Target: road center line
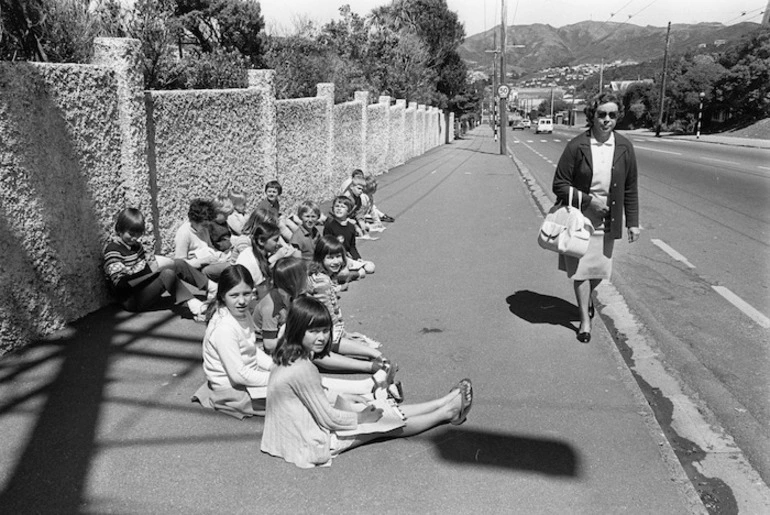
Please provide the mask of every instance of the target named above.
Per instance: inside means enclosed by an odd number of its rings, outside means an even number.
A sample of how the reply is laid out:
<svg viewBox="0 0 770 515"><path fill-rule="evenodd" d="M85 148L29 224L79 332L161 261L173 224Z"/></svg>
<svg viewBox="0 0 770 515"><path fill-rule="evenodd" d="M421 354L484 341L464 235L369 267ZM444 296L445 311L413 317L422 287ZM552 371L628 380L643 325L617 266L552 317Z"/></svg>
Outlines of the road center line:
<svg viewBox="0 0 770 515"><path fill-rule="evenodd" d="M662 241L658 239L651 239L651 242L658 247L667 254L674 259L681 262L691 269L696 267L688 261L684 256Z"/></svg>
<svg viewBox="0 0 770 515"><path fill-rule="evenodd" d="M758 168L765 170L770 170L770 167L758 166Z"/></svg>
<svg viewBox="0 0 770 515"><path fill-rule="evenodd" d="M656 152L668 154L678 155L682 155L681 153L675 152L656 149L640 146L637 145L635 148L640 149Z"/></svg>
<svg viewBox="0 0 770 515"><path fill-rule="evenodd" d="M738 165L738 163L731 161L722 160L713 158L703 157L704 160L718 162L728 164Z"/></svg>
<svg viewBox="0 0 770 515"><path fill-rule="evenodd" d="M759 325L764 328L770 328L770 319L761 313L749 304L725 287L721 286L712 286L713 289L728 301L752 319Z"/></svg>

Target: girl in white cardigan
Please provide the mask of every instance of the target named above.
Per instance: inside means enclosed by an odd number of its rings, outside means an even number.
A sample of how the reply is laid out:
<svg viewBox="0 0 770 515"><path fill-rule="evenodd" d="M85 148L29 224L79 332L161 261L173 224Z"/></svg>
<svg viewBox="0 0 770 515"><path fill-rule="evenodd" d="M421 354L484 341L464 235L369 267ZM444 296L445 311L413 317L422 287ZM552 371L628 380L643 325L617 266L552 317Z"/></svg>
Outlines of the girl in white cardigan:
<svg viewBox="0 0 770 515"><path fill-rule="evenodd" d="M472 405L472 389L470 380L464 379L445 396L424 403L409 405L403 404L398 407L405 420L395 429L383 419L383 410L370 405L362 406L362 402L350 398L342 404L351 407L358 402L358 408L349 410L336 407L341 405L337 395L324 390L319 372L311 359L328 354L332 332L332 318L323 303L311 297L301 296L294 300L288 313L285 331L279 340L272 357L276 366L271 372L267 390L268 398L261 450L271 455L279 457L302 468L330 465L332 458L342 452L375 439L408 437L448 422L456 425L464 422Z"/></svg>
<svg viewBox="0 0 770 515"><path fill-rule="evenodd" d="M220 411L240 419L255 415L264 415L265 401L270 370L274 367L273 361L256 343L256 332L250 309L254 293L254 285L250 272L243 265L233 265L224 270L219 279L216 301L210 308L208 325L203 342L203 365L206 381L192 397L206 407Z"/></svg>

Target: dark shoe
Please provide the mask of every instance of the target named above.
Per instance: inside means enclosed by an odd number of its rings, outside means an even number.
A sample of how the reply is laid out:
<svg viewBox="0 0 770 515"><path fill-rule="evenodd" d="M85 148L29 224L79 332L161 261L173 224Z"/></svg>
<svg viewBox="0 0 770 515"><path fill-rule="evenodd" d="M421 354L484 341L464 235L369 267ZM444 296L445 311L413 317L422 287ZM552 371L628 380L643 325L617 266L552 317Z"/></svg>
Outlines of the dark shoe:
<svg viewBox="0 0 770 515"><path fill-rule="evenodd" d="M381 221L386 222L394 222L395 220L394 218L386 214L383 214L380 218Z"/></svg>
<svg viewBox="0 0 770 515"><path fill-rule="evenodd" d="M591 339L591 333L589 332L579 332L577 335L577 340L583 343L589 343Z"/></svg>

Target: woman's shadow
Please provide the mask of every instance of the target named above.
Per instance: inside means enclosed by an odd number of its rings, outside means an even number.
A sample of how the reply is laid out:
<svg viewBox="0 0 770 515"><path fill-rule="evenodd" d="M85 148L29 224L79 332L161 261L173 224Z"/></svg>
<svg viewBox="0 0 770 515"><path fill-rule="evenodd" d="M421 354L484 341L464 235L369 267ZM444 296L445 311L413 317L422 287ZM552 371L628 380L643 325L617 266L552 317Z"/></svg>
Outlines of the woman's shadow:
<svg viewBox="0 0 770 515"><path fill-rule="evenodd" d="M520 290L506 298L511 313L532 324L549 324L562 326L576 332L573 322L580 320L577 306L560 298L541 294L527 290Z"/></svg>

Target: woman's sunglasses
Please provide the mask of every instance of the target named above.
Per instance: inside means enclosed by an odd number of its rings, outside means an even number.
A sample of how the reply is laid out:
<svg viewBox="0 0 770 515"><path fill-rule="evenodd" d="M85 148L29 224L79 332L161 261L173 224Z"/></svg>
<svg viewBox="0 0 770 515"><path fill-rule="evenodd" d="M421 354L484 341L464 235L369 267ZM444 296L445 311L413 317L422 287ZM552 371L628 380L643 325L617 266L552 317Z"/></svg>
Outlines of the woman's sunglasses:
<svg viewBox="0 0 770 515"><path fill-rule="evenodd" d="M609 116L610 119L616 119L618 115L617 111L610 112L602 111L597 111L596 114L597 118L602 119L606 118L605 117Z"/></svg>

